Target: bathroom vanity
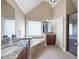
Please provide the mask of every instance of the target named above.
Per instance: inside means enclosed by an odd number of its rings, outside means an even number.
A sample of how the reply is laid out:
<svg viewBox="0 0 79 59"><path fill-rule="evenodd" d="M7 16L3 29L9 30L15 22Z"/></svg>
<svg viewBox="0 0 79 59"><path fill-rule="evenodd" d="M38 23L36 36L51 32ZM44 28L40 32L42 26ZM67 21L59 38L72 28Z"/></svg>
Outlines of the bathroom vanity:
<svg viewBox="0 0 79 59"><path fill-rule="evenodd" d="M55 45L56 41L56 35L51 33L47 33L46 35L46 39L47 45Z"/></svg>

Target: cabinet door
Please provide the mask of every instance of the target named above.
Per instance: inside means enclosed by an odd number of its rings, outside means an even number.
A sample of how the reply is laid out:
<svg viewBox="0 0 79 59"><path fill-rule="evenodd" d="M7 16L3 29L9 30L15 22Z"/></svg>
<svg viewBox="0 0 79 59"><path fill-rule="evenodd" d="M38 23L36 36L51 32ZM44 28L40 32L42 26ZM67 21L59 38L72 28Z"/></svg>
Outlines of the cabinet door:
<svg viewBox="0 0 79 59"><path fill-rule="evenodd" d="M47 35L47 45L55 45L55 36L53 35Z"/></svg>
<svg viewBox="0 0 79 59"><path fill-rule="evenodd" d="M51 43L51 40L49 39L51 39L49 35L46 36L47 44L48 45L52 44Z"/></svg>
<svg viewBox="0 0 79 59"><path fill-rule="evenodd" d="M56 37L56 35L53 35L52 37L52 41L51 41L53 45L55 45Z"/></svg>

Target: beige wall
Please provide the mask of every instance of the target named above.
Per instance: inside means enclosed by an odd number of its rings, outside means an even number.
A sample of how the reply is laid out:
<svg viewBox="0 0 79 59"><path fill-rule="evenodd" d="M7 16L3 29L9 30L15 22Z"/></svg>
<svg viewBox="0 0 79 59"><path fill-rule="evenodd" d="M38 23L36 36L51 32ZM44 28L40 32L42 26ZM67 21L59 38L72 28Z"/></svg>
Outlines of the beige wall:
<svg viewBox="0 0 79 59"><path fill-rule="evenodd" d="M66 0L66 11L67 15L77 11L77 7L76 9L75 4L71 1L73 0Z"/></svg>
<svg viewBox="0 0 79 59"><path fill-rule="evenodd" d="M65 50L66 46L65 47L66 37L66 0L60 0L58 4L53 8L53 14L52 12L53 18L52 17L53 21L53 29L54 27L53 31L55 34L57 29L56 28L56 23L57 19L60 19L58 18L63 17L64 22L63 20L63 27L64 25L63 30L63 34L65 34L61 36L65 38L61 39L62 42L63 40L62 44L60 41L59 45L63 44L61 45L64 47L58 46ZM60 35L61 35L61 34L60 33ZM58 39L59 39L59 38L58 37ZM57 41L58 43L58 40ZM58 45L58 44L57 43L57 45Z"/></svg>
<svg viewBox="0 0 79 59"><path fill-rule="evenodd" d="M57 18L61 16L64 16L65 18L66 14L66 0L60 0L58 4L53 8L53 14L52 12L53 18Z"/></svg>
<svg viewBox="0 0 79 59"><path fill-rule="evenodd" d="M14 19L15 15L14 11L15 13L15 11L13 7L5 0L1 0L1 17L3 18Z"/></svg>
<svg viewBox="0 0 79 59"><path fill-rule="evenodd" d="M56 29L56 25L55 22L56 24L56 19L62 16L64 17L64 20L66 20L66 0L60 0L58 4L53 8L53 13L52 14L53 18L52 16L53 22L53 26L54 28L53 29L54 34Z"/></svg>
<svg viewBox="0 0 79 59"><path fill-rule="evenodd" d="M43 2L39 5L28 14L26 15L26 19L43 19L47 17L52 17L52 8L47 2Z"/></svg>

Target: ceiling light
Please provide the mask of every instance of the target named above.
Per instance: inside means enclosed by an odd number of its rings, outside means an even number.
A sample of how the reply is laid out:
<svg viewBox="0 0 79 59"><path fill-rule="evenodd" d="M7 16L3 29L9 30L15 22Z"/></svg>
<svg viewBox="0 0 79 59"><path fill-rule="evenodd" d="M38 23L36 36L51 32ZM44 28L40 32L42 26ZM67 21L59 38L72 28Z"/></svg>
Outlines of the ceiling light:
<svg viewBox="0 0 79 59"><path fill-rule="evenodd" d="M53 6L51 7L55 7L56 5L57 3L58 5L59 0L48 0L49 4Z"/></svg>

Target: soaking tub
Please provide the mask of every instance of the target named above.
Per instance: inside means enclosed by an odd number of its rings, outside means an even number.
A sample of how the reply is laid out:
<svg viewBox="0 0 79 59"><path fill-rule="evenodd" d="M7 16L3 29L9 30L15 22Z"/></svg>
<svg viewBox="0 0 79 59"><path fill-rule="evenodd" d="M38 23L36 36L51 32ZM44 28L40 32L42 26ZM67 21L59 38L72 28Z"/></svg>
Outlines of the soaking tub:
<svg viewBox="0 0 79 59"><path fill-rule="evenodd" d="M46 46L46 42L45 38L35 38L37 39L32 39L31 46L31 57L37 54L39 50L40 52L40 49L44 49Z"/></svg>

